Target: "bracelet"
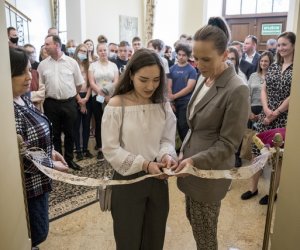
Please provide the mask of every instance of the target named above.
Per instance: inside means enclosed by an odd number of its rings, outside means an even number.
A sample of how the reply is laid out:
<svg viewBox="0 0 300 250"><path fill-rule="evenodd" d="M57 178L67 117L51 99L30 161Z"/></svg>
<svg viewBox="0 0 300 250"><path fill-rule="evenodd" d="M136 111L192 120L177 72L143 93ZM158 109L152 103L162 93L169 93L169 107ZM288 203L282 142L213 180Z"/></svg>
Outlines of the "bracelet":
<svg viewBox="0 0 300 250"><path fill-rule="evenodd" d="M149 168L151 161L149 161L147 165L146 170L146 171L144 172L149 173Z"/></svg>

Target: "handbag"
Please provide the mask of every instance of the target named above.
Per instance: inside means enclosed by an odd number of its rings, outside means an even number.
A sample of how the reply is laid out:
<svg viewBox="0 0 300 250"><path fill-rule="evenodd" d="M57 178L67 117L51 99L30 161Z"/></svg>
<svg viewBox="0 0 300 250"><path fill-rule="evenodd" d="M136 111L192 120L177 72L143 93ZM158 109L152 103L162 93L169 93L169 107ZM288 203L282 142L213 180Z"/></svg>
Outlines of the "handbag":
<svg viewBox="0 0 300 250"><path fill-rule="evenodd" d="M112 190L112 186L108 186L110 185L103 187L104 186L99 186L97 189L97 198L99 201L101 211L105 212L106 211L111 211L111 202ZM104 178L109 180L113 179L114 174L115 170L114 170L109 162L104 158L103 164L104 172L106 173L104 176ZM122 118L119 137L120 144L121 144L122 132L124 116L124 106L122 102Z"/></svg>
<svg viewBox="0 0 300 250"><path fill-rule="evenodd" d="M111 211L111 200L112 190L112 186L107 186L104 188L101 186L99 186L97 190L97 198L99 201L101 211L105 212L106 211Z"/></svg>

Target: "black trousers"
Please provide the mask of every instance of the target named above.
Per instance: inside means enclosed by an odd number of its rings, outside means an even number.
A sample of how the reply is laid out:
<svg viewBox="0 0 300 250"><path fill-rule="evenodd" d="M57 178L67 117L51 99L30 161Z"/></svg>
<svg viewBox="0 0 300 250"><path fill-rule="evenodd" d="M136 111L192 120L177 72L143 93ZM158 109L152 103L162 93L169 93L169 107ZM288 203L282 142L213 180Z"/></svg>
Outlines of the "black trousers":
<svg viewBox="0 0 300 250"><path fill-rule="evenodd" d="M187 118L186 117L188 102L184 103L185 102L181 103L175 102L176 111L175 113L177 120L177 128L179 136L182 142L183 142L186 135L189 129L187 122Z"/></svg>
<svg viewBox="0 0 300 250"><path fill-rule="evenodd" d="M74 135L76 151L78 152L81 151L81 147L80 142L82 137L82 149L84 153L88 148L88 144L90 133L90 122L92 114L92 98L90 97L86 104L87 111L88 112L84 114L80 112L80 107L77 103L77 117L74 128ZM86 96L86 92L84 93L79 93L80 97L83 98ZM80 133L80 127L82 124L82 133Z"/></svg>
<svg viewBox="0 0 300 250"><path fill-rule="evenodd" d="M76 102L75 97L65 100L58 100L50 98L46 98L44 104L44 110L45 114L51 122L53 127L53 142L55 150L62 153L62 149L61 134L63 132L65 137L64 140L64 156L66 161L73 160L74 132L74 125L77 118L77 106Z"/></svg>
<svg viewBox="0 0 300 250"><path fill-rule="evenodd" d="M97 148L102 148L101 130L101 125L103 113L103 104L99 102L96 101L96 96L93 96L92 99L92 110L95 120L95 136L96 144Z"/></svg>
<svg viewBox="0 0 300 250"><path fill-rule="evenodd" d="M112 193L112 210L113 224L116 247L117 250L163 250L166 224L169 209L169 205L168 184L166 180L161 180L153 178L148 178L146 180L132 184L127 185L113 186ZM141 172L139 173L125 177L115 172L114 179L134 179L145 174Z"/></svg>
<svg viewBox="0 0 300 250"><path fill-rule="evenodd" d="M263 106L251 106L251 112L256 115L260 114L263 108L261 107ZM253 129L253 124L255 123L250 120L248 120L248 122L247 126L249 129Z"/></svg>

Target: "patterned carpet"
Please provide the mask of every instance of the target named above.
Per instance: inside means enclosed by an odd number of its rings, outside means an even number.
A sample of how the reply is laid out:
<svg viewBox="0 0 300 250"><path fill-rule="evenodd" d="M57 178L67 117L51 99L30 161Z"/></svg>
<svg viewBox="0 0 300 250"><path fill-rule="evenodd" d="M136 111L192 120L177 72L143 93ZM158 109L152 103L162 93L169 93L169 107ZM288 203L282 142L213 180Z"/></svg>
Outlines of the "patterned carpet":
<svg viewBox="0 0 300 250"><path fill-rule="evenodd" d="M57 181L53 181L53 190L50 194L49 199L49 217L50 221L52 221L62 217L78 210L94 203L97 202L96 197L96 187L77 186ZM84 176L88 177L99 178L103 176L103 170L101 166L102 162L98 162L95 157L92 159L87 159L77 162L83 169L82 171L76 171L70 170L70 173L80 176Z"/></svg>

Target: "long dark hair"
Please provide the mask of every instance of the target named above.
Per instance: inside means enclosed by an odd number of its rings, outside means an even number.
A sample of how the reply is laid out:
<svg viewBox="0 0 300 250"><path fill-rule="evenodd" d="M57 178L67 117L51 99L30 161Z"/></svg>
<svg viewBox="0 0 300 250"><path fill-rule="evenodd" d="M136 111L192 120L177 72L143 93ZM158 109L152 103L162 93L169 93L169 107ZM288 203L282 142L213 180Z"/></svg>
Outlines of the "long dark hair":
<svg viewBox="0 0 300 250"><path fill-rule="evenodd" d="M271 51L264 51L260 56L259 62L257 67L257 71L258 73L262 73L262 69L260 65L260 63L261 59L265 56L268 56L270 62L269 66L273 63L274 59L273 60L273 55Z"/></svg>
<svg viewBox="0 0 300 250"><path fill-rule="evenodd" d="M16 48L11 48L9 49L10 59L11 73L11 77L19 76L23 74L28 64L29 60L29 59L25 50Z"/></svg>
<svg viewBox="0 0 300 250"><path fill-rule="evenodd" d="M287 31L282 33L277 37L277 42L279 38L283 37L287 39L293 44L295 50L295 47L296 37L295 33ZM276 55L277 57L277 63L279 64L283 64L284 59L281 56L279 52L278 54L278 50Z"/></svg>
<svg viewBox="0 0 300 250"><path fill-rule="evenodd" d="M148 66L157 65L160 70L160 81L159 85L153 94L150 99L154 103L162 103L166 102L165 94L166 92L166 83L165 72L163 67L162 62L158 54L154 51L147 49L143 48L137 51L136 51L128 62L125 70L118 81L117 86L113 95L114 96L118 95L122 95L134 90L134 86L131 80L131 76L133 76L141 69Z"/></svg>
<svg viewBox="0 0 300 250"><path fill-rule="evenodd" d="M82 43L86 44L87 42L91 42L93 45L93 50L91 52L91 56L93 61L96 61L97 59L97 58L94 54L95 48L94 43L91 39L87 39Z"/></svg>
<svg viewBox="0 0 300 250"><path fill-rule="evenodd" d="M221 17L210 17L208 24L199 29L195 34L193 38L196 41L211 41L213 42L215 47L219 53L220 54L224 53L226 50L231 37L230 32L230 30L225 20Z"/></svg>

